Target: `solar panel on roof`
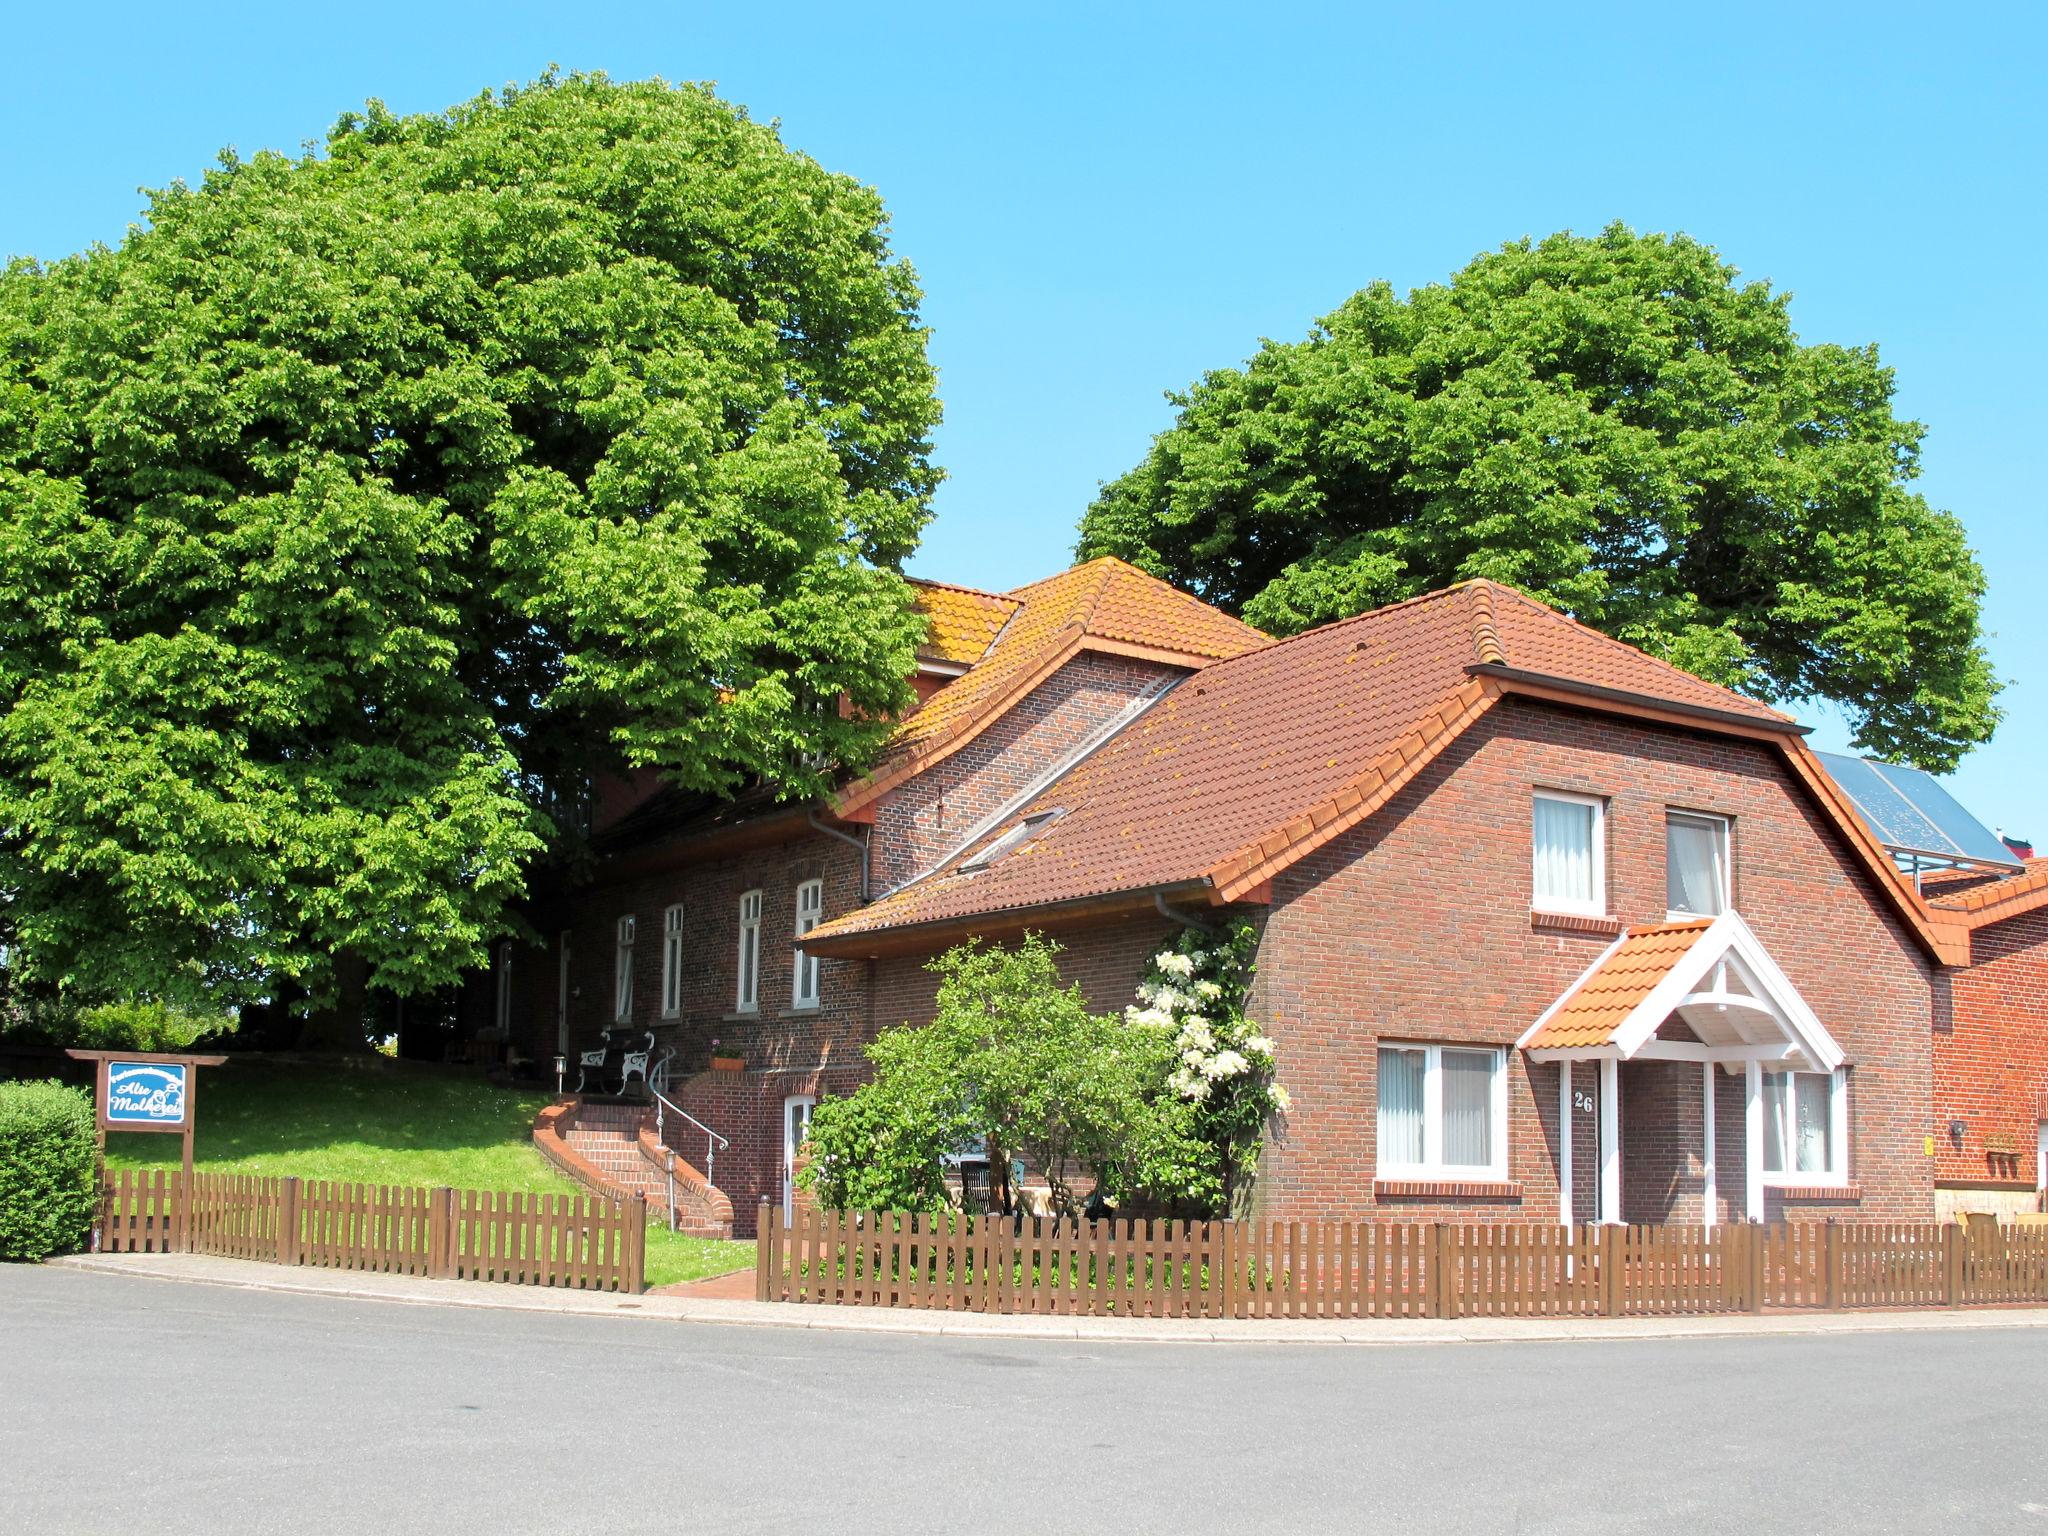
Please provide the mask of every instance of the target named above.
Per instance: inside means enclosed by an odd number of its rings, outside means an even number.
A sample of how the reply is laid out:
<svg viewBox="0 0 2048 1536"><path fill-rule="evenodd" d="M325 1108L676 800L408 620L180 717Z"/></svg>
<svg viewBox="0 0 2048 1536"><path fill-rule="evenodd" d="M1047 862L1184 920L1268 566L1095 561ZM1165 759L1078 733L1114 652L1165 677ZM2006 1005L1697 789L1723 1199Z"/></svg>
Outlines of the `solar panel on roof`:
<svg viewBox="0 0 2048 1536"><path fill-rule="evenodd" d="M1815 753L1880 842L1896 854L1914 854L1941 860L2019 868L2020 862L2003 842L1958 803L1935 777L1915 768L1827 752Z"/></svg>

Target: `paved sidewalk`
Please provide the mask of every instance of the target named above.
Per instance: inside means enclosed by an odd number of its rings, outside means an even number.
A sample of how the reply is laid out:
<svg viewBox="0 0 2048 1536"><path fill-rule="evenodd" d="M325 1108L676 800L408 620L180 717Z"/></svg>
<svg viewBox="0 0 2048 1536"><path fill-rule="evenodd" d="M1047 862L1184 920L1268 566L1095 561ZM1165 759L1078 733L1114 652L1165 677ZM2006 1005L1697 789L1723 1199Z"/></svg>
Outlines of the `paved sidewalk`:
<svg viewBox="0 0 2048 1536"><path fill-rule="evenodd" d="M1393 1345L1823 1335L2048 1327L2048 1308L1886 1311L1748 1316L1520 1319L1328 1319L1200 1320L1019 1316L784 1304L653 1293L637 1297L500 1284L343 1272L183 1254L75 1256L48 1261L52 1266L189 1283L411 1304L791 1329L962 1337L1184 1343Z"/></svg>

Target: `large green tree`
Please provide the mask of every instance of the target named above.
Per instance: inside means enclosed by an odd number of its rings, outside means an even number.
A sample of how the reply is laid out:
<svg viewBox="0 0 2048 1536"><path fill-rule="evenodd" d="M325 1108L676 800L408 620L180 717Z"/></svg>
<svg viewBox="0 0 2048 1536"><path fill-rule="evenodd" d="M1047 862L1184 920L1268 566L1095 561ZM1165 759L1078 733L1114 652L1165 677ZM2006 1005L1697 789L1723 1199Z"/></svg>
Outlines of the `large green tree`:
<svg viewBox="0 0 2048 1536"><path fill-rule="evenodd" d="M704 88L552 76L435 115L347 114L316 153L223 158L202 184L151 194L147 220L120 244L0 276L0 878L17 978L71 995L233 1003L290 983L317 1000L438 987L478 960L555 826L547 813L597 770L652 766L687 787L718 794L757 780L800 795L867 757L903 700L919 625L898 570L928 515L936 402L913 272L891 252L877 194L806 159Z"/></svg>
<svg viewBox="0 0 2048 1536"><path fill-rule="evenodd" d="M1400 297L1384 282L1362 289L1297 343L1266 342L1246 366L1212 372L1173 399L1179 415L1136 468L1104 487L1081 524L1081 555L1117 554L1277 632L1292 632L1466 578L1498 578L1703 676L1772 700L1831 699L1844 710L1864 750L1943 771L1994 730L1996 684L1979 639L1982 573L1956 518L1911 491L1924 427L1892 413L1893 377L1871 346L1802 345L1791 328L1787 294L1738 276L1709 246L1615 226L1593 239L1563 234L1482 255L1448 281Z"/></svg>

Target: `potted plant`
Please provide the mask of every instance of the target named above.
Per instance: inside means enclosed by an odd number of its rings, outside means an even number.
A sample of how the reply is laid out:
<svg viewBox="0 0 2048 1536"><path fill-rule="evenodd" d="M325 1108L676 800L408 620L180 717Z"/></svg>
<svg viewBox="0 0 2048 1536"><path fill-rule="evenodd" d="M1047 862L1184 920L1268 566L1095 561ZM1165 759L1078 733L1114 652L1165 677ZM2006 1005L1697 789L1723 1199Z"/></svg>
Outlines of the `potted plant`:
<svg viewBox="0 0 2048 1536"><path fill-rule="evenodd" d="M715 1038L710 1042L712 1071L737 1072L744 1070L744 1058L735 1051L723 1048L719 1039Z"/></svg>

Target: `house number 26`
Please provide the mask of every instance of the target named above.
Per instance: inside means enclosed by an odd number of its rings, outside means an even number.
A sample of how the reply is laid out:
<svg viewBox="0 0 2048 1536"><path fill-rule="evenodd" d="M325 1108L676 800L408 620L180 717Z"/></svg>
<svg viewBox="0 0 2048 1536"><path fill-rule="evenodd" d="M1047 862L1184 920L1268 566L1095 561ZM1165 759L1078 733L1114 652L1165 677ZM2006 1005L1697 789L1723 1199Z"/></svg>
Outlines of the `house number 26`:
<svg viewBox="0 0 2048 1536"><path fill-rule="evenodd" d="M1593 1095L1587 1091L1574 1090L1573 1097L1575 1109L1584 1113L1593 1113L1595 1108L1595 1101Z"/></svg>

